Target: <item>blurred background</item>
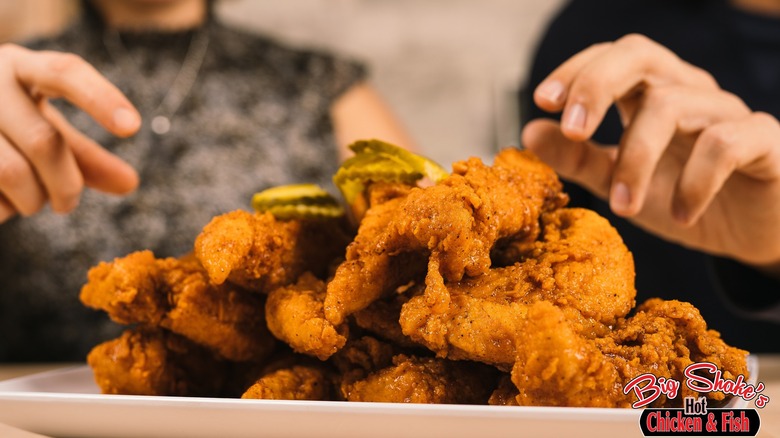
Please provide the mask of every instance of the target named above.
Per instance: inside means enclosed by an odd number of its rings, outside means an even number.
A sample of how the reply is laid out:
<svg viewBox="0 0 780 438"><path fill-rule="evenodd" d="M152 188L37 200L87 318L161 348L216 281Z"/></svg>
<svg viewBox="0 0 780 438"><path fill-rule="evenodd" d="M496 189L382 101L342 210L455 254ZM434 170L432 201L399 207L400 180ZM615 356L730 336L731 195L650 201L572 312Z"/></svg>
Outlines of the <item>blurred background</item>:
<svg viewBox="0 0 780 438"><path fill-rule="evenodd" d="M334 50L364 61L370 68L372 82L389 102L426 154L444 164L474 155L488 159L501 146L518 145L519 133L516 91L524 76L539 34L563 0L262 0L222 0L216 6L222 20L252 31L270 35L293 45ZM77 14L77 3L70 0L0 0L0 41L5 42L54 33L66 25Z"/></svg>

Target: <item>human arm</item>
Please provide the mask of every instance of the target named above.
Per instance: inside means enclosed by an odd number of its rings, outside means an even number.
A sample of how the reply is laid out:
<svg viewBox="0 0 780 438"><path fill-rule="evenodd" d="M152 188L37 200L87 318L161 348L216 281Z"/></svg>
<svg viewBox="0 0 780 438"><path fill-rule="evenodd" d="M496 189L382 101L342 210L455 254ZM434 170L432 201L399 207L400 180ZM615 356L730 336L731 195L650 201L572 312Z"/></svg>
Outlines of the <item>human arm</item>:
<svg viewBox="0 0 780 438"><path fill-rule="evenodd" d="M0 93L3 97L3 103L0 107L0 223L18 214L26 216L36 214L48 201L54 211L64 213L76 207L81 192L85 186L111 193L122 194L133 190L138 185L138 176L129 165L104 149L78 131L47 101L51 98L64 98L86 112L110 132L123 137L131 135L140 127L140 115L122 93L85 61L76 55L58 52L33 51L11 44L0 45Z"/></svg>
<svg viewBox="0 0 780 438"><path fill-rule="evenodd" d="M347 146L357 140L376 138L412 150L417 149L413 141L402 125L376 90L366 82L360 82L353 85L348 89L335 101L330 110L341 161L353 155Z"/></svg>

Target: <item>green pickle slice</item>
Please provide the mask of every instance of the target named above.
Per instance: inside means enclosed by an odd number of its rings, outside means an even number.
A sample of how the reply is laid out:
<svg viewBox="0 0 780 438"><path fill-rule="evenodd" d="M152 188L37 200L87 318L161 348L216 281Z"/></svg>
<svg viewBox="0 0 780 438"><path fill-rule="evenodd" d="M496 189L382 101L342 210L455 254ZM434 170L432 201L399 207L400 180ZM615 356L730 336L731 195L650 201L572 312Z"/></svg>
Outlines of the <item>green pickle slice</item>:
<svg viewBox="0 0 780 438"><path fill-rule="evenodd" d="M333 196L316 184L295 184L273 187L253 195L251 203L254 210L258 212L269 212L275 217L282 220L299 219L335 218L345 215L344 211L340 204Z"/></svg>
<svg viewBox="0 0 780 438"><path fill-rule="evenodd" d="M378 140L362 140L356 142L348 147L357 154L345 161L334 176L333 181L342 193L346 201L351 204L362 194L367 183L371 181L396 182L412 184L425 177L436 183L450 175L443 167L431 160L394 145Z"/></svg>

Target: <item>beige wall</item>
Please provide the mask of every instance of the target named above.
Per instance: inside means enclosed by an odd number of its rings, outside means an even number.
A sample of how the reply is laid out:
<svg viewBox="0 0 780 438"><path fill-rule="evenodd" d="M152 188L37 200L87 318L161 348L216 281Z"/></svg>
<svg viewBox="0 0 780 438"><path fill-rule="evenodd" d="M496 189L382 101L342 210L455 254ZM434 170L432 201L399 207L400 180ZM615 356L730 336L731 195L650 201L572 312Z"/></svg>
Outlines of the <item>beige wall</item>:
<svg viewBox="0 0 780 438"><path fill-rule="evenodd" d="M528 60L539 33L562 0L224 0L219 3L218 12L226 21L275 36L290 43L334 50L362 59L370 66L373 83L386 98L417 140L425 153L444 164L473 155L489 157L498 147L517 143L518 134L514 93L528 66ZM0 0L0 41L13 36L52 31L60 26L73 4L72 0Z"/></svg>
<svg viewBox="0 0 780 438"><path fill-rule="evenodd" d="M220 6L221 15L228 21L266 32L295 43L335 49L367 61L371 68L373 82L391 104L427 154L445 164L471 155L490 156L498 147L518 143L517 115L514 94L528 67L528 59L539 35L550 16L561 5L561 0L281 0L275 1L225 0Z"/></svg>

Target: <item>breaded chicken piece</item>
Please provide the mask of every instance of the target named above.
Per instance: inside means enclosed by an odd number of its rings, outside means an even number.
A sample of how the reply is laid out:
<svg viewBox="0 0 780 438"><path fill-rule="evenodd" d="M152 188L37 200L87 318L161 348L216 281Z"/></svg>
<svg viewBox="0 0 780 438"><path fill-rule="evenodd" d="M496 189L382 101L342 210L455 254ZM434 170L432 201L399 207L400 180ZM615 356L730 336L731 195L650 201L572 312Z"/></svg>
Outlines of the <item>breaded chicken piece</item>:
<svg viewBox="0 0 780 438"><path fill-rule="evenodd" d="M217 352L225 358L236 361L262 361L272 352L276 345L276 341L268 330L264 316L265 298L228 284L217 286L210 284L204 269L195 257L187 257L182 259L167 258L159 261L163 274L162 278L171 307L161 325Z"/></svg>
<svg viewBox="0 0 780 438"><path fill-rule="evenodd" d="M393 357L401 351L396 346L379 340L370 336L364 336L359 338L351 338L342 349L332 356L328 362L334 367L337 373L333 378L335 387L341 387L365 378L370 374L384 368L391 366Z"/></svg>
<svg viewBox="0 0 780 438"><path fill-rule="evenodd" d="M517 398L519 405L614 407L629 407L636 399L632 392L625 394L622 390L630 380L644 373L684 381L684 368L695 362L713 362L721 369L724 378L733 379L739 374L747 375L746 358L747 352L727 345L721 340L718 333L707 329L698 311L688 303L653 299L638 307L636 315L619 322L613 331L604 337L588 339L577 333L560 309L547 302L539 302L530 307L518 340L525 348L518 348L518 356L512 372L512 380L519 391ZM723 393L700 394L683 385L674 401L661 397L652 405L656 407L681 407L683 398L705 396L712 402L723 401Z"/></svg>
<svg viewBox="0 0 780 438"><path fill-rule="evenodd" d="M420 344L403 334L399 320L402 307L411 298L422 294L424 290L424 285L421 284L403 288L390 297L382 300L377 300L364 309L357 312L353 315L355 325L369 332L373 335L404 348L420 348Z"/></svg>
<svg viewBox="0 0 780 438"><path fill-rule="evenodd" d="M346 344L348 329L345 324L334 326L326 320L323 308L323 303L325 296L325 283L309 273L304 273L296 284L274 290L268 296L265 308L265 317L269 331L278 339L288 344L296 352L314 356L324 361Z"/></svg>
<svg viewBox="0 0 780 438"><path fill-rule="evenodd" d="M350 210L361 223L352 243L341 220L277 220L271 215L236 211L214 218L197 239L193 256L157 260L148 250L93 267L80 297L87 306L105 310L117 322L144 326L95 348L88 359L104 392L170 395L215 395L264 399L513 405L630 407L636 395L622 392L627 382L644 373L682 381L685 367L696 362L712 362L728 380L747 373L746 352L726 345L691 304L651 299L630 313L635 303L633 257L614 228L594 211L564 207L568 200L554 171L529 152L508 149L501 152L490 166L475 158L453 164L453 175L427 188L371 180ZM729 401L723 393L700 394L683 385L676 399L658 398L653 407L680 407L684 397L705 395L711 408Z"/></svg>
<svg viewBox="0 0 780 438"><path fill-rule="evenodd" d="M404 334L427 347L442 357L480 361L508 370L514 364L518 348L526 348L516 340L529 306L538 301L546 301L562 309L574 331L588 338L602 336L634 307L635 297L633 258L615 229L603 218L594 212L582 209L559 209L542 216L542 232L537 241L530 245L524 259L511 266L492 269L482 276L465 278L458 282L446 282L434 260L428 270L425 293L409 300L402 308L400 323Z"/></svg>
<svg viewBox="0 0 780 438"><path fill-rule="evenodd" d="M573 327L563 310L546 301L539 301L527 307L527 313L518 326L516 362L512 370L512 380L519 391L517 400L520 405L555 406L621 407L626 407L627 397L622 391L623 381L615 368L601 352L594 341L579 334Z"/></svg>
<svg viewBox="0 0 780 438"><path fill-rule="evenodd" d="M104 262L89 271L87 284L82 288L80 299L86 306L106 311L113 320L123 324L141 324L166 328L210 349L227 359L237 361L258 361L266 358L275 347L276 342L268 331L263 315L264 297L244 291L232 285L212 286L205 271L195 257L155 259L150 251L140 251L108 263Z"/></svg>
<svg viewBox="0 0 780 438"><path fill-rule="evenodd" d="M472 363L450 361L434 358L398 355L393 358L393 365L373 373L363 379L341 385L342 396L349 401L410 403L485 404L495 386L495 373L488 367Z"/></svg>
<svg viewBox="0 0 780 438"><path fill-rule="evenodd" d="M350 240L341 222L334 219L312 220L277 220L269 213L260 214L237 210L213 218L196 239L194 248L195 254L205 268L212 283L219 284L229 281L246 289L264 293L295 282L298 276L307 271L323 278L327 275L329 266L337 258L343 257L345 249Z"/></svg>
<svg viewBox="0 0 780 438"><path fill-rule="evenodd" d="M241 398L246 399L300 400L330 400L331 387L323 367L298 365L290 368L283 368L270 373L262 377L244 392Z"/></svg>
<svg viewBox="0 0 780 438"><path fill-rule="evenodd" d="M627 381L643 373L652 372L659 376L670 377L682 381L684 368L696 362L708 362L714 364L722 373L724 379L736 380L738 375L749 377L747 366L747 351L727 345L722 339L717 331L709 329L699 310L689 303L675 300L664 300L656 298L646 301L637 307L634 315L619 322L610 336L598 343L599 348L605 356L611 358L621 376ZM696 398L702 395L707 395L710 407L716 407L718 402L728 401L722 392L700 394L683 385L681 394L674 401L659 400L657 405L668 407L682 407L683 397L690 396ZM709 379L714 376L705 374Z"/></svg>
<svg viewBox="0 0 780 438"><path fill-rule="evenodd" d="M208 350L178 335L162 330L144 327L124 331L119 338L105 342L93 348L86 359L93 371L96 383L103 393L109 394L151 395L166 396L221 396L227 368L227 364Z"/></svg>
<svg viewBox="0 0 780 438"><path fill-rule="evenodd" d="M336 324L342 323L347 315L363 309L382 296L416 279L421 279L425 273L425 255L417 252L403 252L392 257L388 255L375 253L376 241L387 229L391 220L410 191L407 185L405 190L397 188L401 184L371 184L368 189L371 208L365 214L360 223L359 231L353 242L347 247L346 258L338 267L335 275L328 284L328 292L325 303L325 311L329 321Z"/></svg>
<svg viewBox="0 0 780 438"><path fill-rule="evenodd" d="M488 400L488 405L503 406L518 406L517 397L519 391L512 381L510 374L502 374L497 387L493 392Z"/></svg>
<svg viewBox="0 0 780 438"><path fill-rule="evenodd" d="M418 262L420 255L437 261L442 276L448 281L460 281L464 275L475 276L487 273L491 266L490 254L498 240L511 237L515 240L535 240L539 231L539 215L565 205L568 199L561 191L562 186L554 171L530 153L507 148L496 157L494 165L489 167L476 158L454 164L452 175L434 186L412 189L407 195L371 206L363 220L354 243L350 245L345 262L341 264L329 285L325 305L326 316L331 323L339 324L349 315L368 306L372 302L412 279L417 270L395 269L398 258L411 258L407 268L423 265Z"/></svg>
<svg viewBox="0 0 780 438"><path fill-rule="evenodd" d="M168 295L159 292L161 272L156 259L151 251L145 250L136 252L110 262L102 262L88 271L88 281L81 289L80 300L89 307L106 311L113 320L121 324L130 324L139 322L152 326L159 325L169 310Z"/></svg>

